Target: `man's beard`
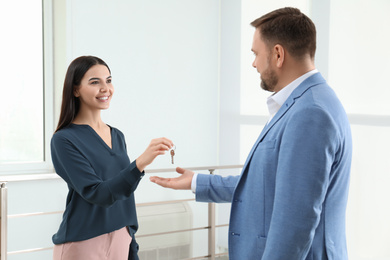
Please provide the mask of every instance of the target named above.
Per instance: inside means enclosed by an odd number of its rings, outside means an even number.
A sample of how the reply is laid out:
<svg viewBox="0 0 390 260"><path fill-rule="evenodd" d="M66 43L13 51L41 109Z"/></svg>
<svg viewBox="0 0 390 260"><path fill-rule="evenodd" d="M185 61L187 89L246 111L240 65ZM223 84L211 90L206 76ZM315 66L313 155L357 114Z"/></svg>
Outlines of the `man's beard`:
<svg viewBox="0 0 390 260"><path fill-rule="evenodd" d="M261 76L261 81L260 85L262 89L266 91L273 92L275 91L275 86L276 86L278 82L278 78L276 74L273 70L269 68L268 70L264 72Z"/></svg>

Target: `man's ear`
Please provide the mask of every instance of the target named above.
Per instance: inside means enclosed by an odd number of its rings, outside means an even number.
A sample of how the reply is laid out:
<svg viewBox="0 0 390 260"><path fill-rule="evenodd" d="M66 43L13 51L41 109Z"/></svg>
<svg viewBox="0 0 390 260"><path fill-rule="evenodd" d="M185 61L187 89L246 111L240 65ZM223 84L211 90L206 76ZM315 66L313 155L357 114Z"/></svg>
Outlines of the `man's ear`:
<svg viewBox="0 0 390 260"><path fill-rule="evenodd" d="M274 56L276 59L276 66L279 68L281 68L283 65L285 57L285 50L283 46L279 44L276 44L273 49L274 55Z"/></svg>

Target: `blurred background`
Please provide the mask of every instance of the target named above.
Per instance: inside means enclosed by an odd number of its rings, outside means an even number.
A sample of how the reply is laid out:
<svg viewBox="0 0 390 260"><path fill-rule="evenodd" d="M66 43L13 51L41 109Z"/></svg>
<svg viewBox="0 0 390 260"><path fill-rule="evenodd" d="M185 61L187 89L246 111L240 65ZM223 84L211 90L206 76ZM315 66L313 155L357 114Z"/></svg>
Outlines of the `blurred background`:
<svg viewBox="0 0 390 260"><path fill-rule="evenodd" d="M1 259L51 259L51 237L56 231L61 220L67 189L66 184L55 176L50 156L49 144L59 116L64 75L70 62L80 55L92 55L100 57L110 66L115 92L110 109L103 112L103 120L110 125L119 128L125 135L130 159L134 160L143 152L152 138L166 136L176 144L175 165L171 164L170 155L161 156L149 167L147 173L166 177L175 175L173 168L177 166L197 168L199 173L207 173L216 166L242 165L268 118L266 99L270 94L261 90L259 75L251 65L253 60L251 46L254 29L249 25L251 21L272 10L286 6L298 7L313 20L317 28L317 43L316 66L342 101L349 117L353 133L354 151L347 219L348 246L351 260L390 260L390 201L389 180L390 162L388 156L390 121L390 88L386 72L390 70L390 33L387 27L390 23L390 0L273 0L76 0L1 0L0 5L0 71L2 100L0 107L0 178L6 191L2 196L2 211L7 216L2 218ZM194 196L190 191L171 191L159 187L144 178L135 193L140 223L139 237L141 259L203 259L209 257L210 205L193 202ZM227 226L229 219L229 204L215 205L215 258L227 259ZM230 169L216 170L213 174L232 175L241 173L238 166Z"/></svg>

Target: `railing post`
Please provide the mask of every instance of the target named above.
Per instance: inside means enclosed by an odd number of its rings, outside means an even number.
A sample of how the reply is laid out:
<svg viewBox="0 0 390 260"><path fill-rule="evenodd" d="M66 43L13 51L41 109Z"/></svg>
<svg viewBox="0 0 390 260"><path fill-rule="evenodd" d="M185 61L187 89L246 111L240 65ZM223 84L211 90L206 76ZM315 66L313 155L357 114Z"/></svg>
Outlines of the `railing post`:
<svg viewBox="0 0 390 260"><path fill-rule="evenodd" d="M7 221L8 217L7 206L7 190L6 183L4 182L0 184L0 260L6 260L7 258Z"/></svg>
<svg viewBox="0 0 390 260"><path fill-rule="evenodd" d="M216 243L215 240L215 236L216 232L215 227L216 229L215 220L216 215L215 212L215 203L209 203L208 206L208 223L209 227L208 234L208 253L210 257L211 260L215 260L215 253L216 255L215 248ZM213 174L214 170L215 169L209 169L210 174Z"/></svg>

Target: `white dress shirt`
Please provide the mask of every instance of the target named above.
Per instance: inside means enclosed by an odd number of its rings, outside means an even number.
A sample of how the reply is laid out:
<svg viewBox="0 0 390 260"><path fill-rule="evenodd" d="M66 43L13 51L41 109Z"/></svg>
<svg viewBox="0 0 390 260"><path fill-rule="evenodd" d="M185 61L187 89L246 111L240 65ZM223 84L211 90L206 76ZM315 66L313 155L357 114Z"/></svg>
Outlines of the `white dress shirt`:
<svg viewBox="0 0 390 260"><path fill-rule="evenodd" d="M318 69L315 69L308 72L296 79L280 90L280 91L273 94L267 99L267 104L270 117L268 121L269 123L273 117L278 111L288 98L295 89L305 80L316 73L318 73Z"/></svg>
<svg viewBox="0 0 390 260"><path fill-rule="evenodd" d="M278 111L288 98L295 89L305 80L316 73L318 73L318 69L315 69L308 72L296 79L280 90L280 91L273 94L269 97L267 99L267 103L269 114L270 116L268 121L267 124L271 121L273 117ZM192 179L191 188L191 189L194 194L196 191L196 185L197 173L195 173Z"/></svg>

